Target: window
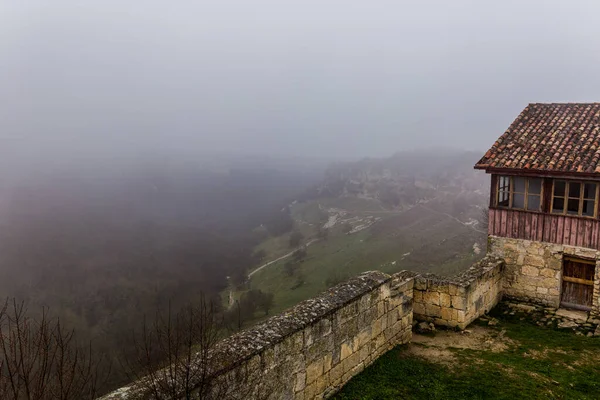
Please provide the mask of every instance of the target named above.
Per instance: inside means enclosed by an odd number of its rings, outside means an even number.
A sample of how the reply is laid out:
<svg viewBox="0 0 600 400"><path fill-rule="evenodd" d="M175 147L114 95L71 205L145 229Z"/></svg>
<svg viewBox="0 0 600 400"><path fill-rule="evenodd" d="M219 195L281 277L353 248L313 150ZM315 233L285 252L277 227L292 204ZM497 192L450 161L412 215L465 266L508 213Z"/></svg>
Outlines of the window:
<svg viewBox="0 0 600 400"><path fill-rule="evenodd" d="M598 188L598 184L587 182L555 180L553 186L553 191L551 213L591 217L595 217L596 204Z"/></svg>
<svg viewBox="0 0 600 400"><path fill-rule="evenodd" d="M503 207L533 211L540 211L541 206L542 182L542 178L530 178L514 176L499 176L498 181L498 189L497 206Z"/></svg>

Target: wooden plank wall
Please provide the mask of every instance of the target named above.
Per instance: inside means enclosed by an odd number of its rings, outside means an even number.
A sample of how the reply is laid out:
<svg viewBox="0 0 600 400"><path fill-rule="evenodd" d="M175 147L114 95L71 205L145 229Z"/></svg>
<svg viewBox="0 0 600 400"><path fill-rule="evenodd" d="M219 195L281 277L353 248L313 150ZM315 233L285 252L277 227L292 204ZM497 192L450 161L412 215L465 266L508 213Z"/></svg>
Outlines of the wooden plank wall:
<svg viewBox="0 0 600 400"><path fill-rule="evenodd" d="M596 249L600 249L600 220L530 212L515 210L490 208L489 217L488 234L496 236L548 242Z"/></svg>

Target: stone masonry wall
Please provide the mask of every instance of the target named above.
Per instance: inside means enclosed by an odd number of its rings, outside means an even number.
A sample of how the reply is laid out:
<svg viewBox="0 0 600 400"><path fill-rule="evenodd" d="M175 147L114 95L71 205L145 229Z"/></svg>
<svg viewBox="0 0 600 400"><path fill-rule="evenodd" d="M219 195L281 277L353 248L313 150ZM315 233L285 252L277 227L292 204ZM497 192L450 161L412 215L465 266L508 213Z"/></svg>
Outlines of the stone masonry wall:
<svg viewBox="0 0 600 400"><path fill-rule="evenodd" d="M507 297L522 301L535 303L553 307L559 307L560 303L563 257L567 255L589 259L596 260L596 274L594 282L592 313L598 314L600 310L600 251L587 248L518 239L489 236L488 250L489 254L504 258L506 265L504 284L504 292Z"/></svg>
<svg viewBox="0 0 600 400"><path fill-rule="evenodd" d="M225 361L216 376L227 390L214 397L221 399L299 399L304 400L329 397L341 388L344 384L383 354L397 345L410 342L412 336L413 314L416 320L430 321L438 325L462 329L495 306L503 295L504 259L487 256L468 270L452 278L445 278L430 274L421 275L404 270L391 276L377 271L367 272L335 287L255 326L221 341L215 352L224 356ZM496 241L494 245L498 253L506 253L514 273L522 244ZM132 399L138 394L135 383L105 396L103 400ZM515 295L515 287L505 284Z"/></svg>
<svg viewBox="0 0 600 400"><path fill-rule="evenodd" d="M392 276L376 271L363 274L331 289L319 296L305 301L285 312L221 342L218 347L231 355L232 363L222 374L229 390L218 397L225 399L310 399L327 397L338 390L355 375L396 345L409 342L412 336L412 313L414 273L403 271ZM111 393L104 399L123 399L136 390L134 386Z"/></svg>
<svg viewBox="0 0 600 400"><path fill-rule="evenodd" d="M491 257L486 257L474 265L468 270L454 277L448 278L430 274L419 275L415 278L413 311L415 320L429 321L439 325L463 329L475 319L491 310L502 299L502 276L504 264L502 259Z"/></svg>

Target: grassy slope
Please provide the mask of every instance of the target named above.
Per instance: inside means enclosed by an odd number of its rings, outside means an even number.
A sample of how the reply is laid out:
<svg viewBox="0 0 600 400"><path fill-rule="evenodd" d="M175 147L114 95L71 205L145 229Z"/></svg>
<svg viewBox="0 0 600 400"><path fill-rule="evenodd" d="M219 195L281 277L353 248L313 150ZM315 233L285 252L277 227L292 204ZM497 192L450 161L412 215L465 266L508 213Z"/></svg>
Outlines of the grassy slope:
<svg viewBox="0 0 600 400"><path fill-rule="evenodd" d="M253 276L250 285L252 289L260 289L274 294L274 306L272 312L276 313L292 306L300 301L314 296L327 289L326 280L333 279L342 280L365 271L375 269L390 273L406 269L417 271L451 274L467 267L477 258L472 251L472 245L477 239L481 239L481 234L443 215L417 207L402 213L380 212L381 208L377 203L362 199L342 198L343 206L350 207L346 203L350 201L355 213L373 214L383 219L368 229L349 235L343 234L337 227L332 230L328 239L315 243L308 248L308 255L294 276L287 275L283 267L287 259L271 265ZM295 219L305 221L299 225L307 237L315 231L315 227L322 217L315 202L294 207L293 214ZM274 244L274 239L270 241L271 247L264 247L272 254L277 255L289 251L286 240L280 240L278 249ZM342 207L332 199L321 203L331 207ZM300 287L293 289L299 279L305 282Z"/></svg>
<svg viewBox="0 0 600 400"><path fill-rule="evenodd" d="M600 339L577 336L571 332L558 331L549 327L539 327L531 323L496 314L501 323L494 328L498 333L503 329L506 336L516 342L505 351L495 353L481 350L454 350L458 361L450 366L430 362L418 357L406 355L403 345L387 353L362 373L351 380L335 398L342 399L519 399L600 399Z"/></svg>

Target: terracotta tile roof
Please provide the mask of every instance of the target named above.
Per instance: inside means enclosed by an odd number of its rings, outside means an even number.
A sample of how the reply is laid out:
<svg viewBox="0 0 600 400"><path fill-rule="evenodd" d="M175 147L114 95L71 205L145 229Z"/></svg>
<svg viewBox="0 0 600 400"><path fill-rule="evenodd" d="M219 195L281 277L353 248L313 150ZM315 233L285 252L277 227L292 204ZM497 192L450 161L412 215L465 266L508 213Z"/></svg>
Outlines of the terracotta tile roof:
<svg viewBox="0 0 600 400"><path fill-rule="evenodd" d="M521 169L534 171L580 173L592 173L600 175L600 103L535 103L527 106L504 133L474 167L478 169Z"/></svg>

